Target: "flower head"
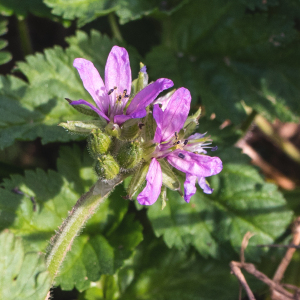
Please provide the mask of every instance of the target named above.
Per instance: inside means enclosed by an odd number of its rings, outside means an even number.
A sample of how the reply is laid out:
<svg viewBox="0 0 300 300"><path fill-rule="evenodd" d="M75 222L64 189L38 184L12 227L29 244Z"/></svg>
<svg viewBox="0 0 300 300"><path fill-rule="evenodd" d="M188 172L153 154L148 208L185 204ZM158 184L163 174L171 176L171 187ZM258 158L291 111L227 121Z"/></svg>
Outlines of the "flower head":
<svg viewBox="0 0 300 300"><path fill-rule="evenodd" d="M119 125L132 118L142 118L146 116L146 107L153 102L160 92L173 86L173 82L165 78L161 78L148 85L134 96L127 108L125 109L127 103L130 97L132 80L131 75L131 71L128 53L125 48L114 46L110 52L105 67L105 84L92 62L82 58L75 58L73 65L78 71L84 86L95 102L96 106L82 99L70 102L71 105L85 105L89 107L108 122L115 123ZM146 72L145 66L141 71Z"/></svg>
<svg viewBox="0 0 300 300"><path fill-rule="evenodd" d="M158 198L163 181L162 173L159 161L161 159L166 159L169 164L182 172L186 173L186 180L184 184L184 189L185 193L184 198L186 202L189 202L191 197L196 191L195 184L197 180L204 192L209 194L213 191L206 182L205 178L219 173L222 169L222 163L219 157L212 157L199 153L207 153L204 149L209 143L203 138L204 134L197 133L189 137L185 138L183 128L187 118L190 108L191 96L189 91L183 87L174 92L168 100L164 110L157 104L154 105L153 112L153 116L157 124L153 142L157 145L152 155L150 166L146 177L147 183L145 189L138 195L137 199L141 205L152 205Z"/></svg>

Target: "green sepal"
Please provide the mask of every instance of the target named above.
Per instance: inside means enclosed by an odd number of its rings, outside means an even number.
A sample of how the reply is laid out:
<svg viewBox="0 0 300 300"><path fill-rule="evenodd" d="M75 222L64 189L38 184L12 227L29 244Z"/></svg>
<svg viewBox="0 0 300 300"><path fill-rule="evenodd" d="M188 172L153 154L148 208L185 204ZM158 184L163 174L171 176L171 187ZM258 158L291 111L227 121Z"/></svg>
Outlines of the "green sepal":
<svg viewBox="0 0 300 300"><path fill-rule="evenodd" d="M98 176L109 180L113 179L119 174L120 168L118 164L115 160L112 155L108 154L106 154L98 157L95 164L95 170Z"/></svg>
<svg viewBox="0 0 300 300"><path fill-rule="evenodd" d="M78 104L80 105L71 105L74 109L83 114L91 116L97 118L99 118L99 115L93 110L87 106L82 104ZM73 101L68 98L65 98L65 100L67 100L70 105Z"/></svg>
<svg viewBox="0 0 300 300"><path fill-rule="evenodd" d="M166 159L159 159L159 162L161 167L162 173L162 177L163 185L172 190L177 191L182 195L180 182L177 177L174 173L169 165L165 160Z"/></svg>
<svg viewBox="0 0 300 300"><path fill-rule="evenodd" d="M199 120L201 113L201 106L197 111L196 113L191 116L188 117L185 123L183 129L184 127L184 138L188 137L192 134L193 134L195 130L199 124L198 120Z"/></svg>
<svg viewBox="0 0 300 300"><path fill-rule="evenodd" d="M119 139L122 140L128 140L126 141L132 140L137 138L141 131L140 127L139 126L140 119L132 119L125 121L121 128L121 133Z"/></svg>
<svg viewBox="0 0 300 300"><path fill-rule="evenodd" d="M92 131L88 138L88 149L90 153L91 156L95 159L97 159L99 155L106 154L108 151L111 145L112 141L111 137L104 133L99 129L97 129Z"/></svg>
<svg viewBox="0 0 300 300"><path fill-rule="evenodd" d="M119 126L120 125L110 122L106 125L105 130L110 136L118 138L119 137L121 133L121 130Z"/></svg>
<svg viewBox="0 0 300 300"><path fill-rule="evenodd" d="M128 187L127 190L127 195L130 200L139 189L142 185L146 179L146 176L149 169L150 162L143 162L138 168L132 177Z"/></svg>
<svg viewBox="0 0 300 300"><path fill-rule="evenodd" d="M122 168L127 169L131 169L138 165L141 161L143 154L142 147L141 149L140 143L135 141L136 142L128 142L126 143L121 147L117 156L117 160Z"/></svg>
<svg viewBox="0 0 300 300"><path fill-rule="evenodd" d="M69 121L58 124L58 126L60 126L64 128L71 133L79 134L84 135L89 135L93 130L98 129L102 129L106 126L106 122L103 120L91 120L87 121Z"/></svg>
<svg viewBox="0 0 300 300"><path fill-rule="evenodd" d="M153 143L153 141L149 141L147 142L142 144L143 152L143 159L146 161L150 160L152 156L152 154L155 150L158 144L159 143Z"/></svg>
<svg viewBox="0 0 300 300"><path fill-rule="evenodd" d="M142 127L142 136L145 142L150 141L152 141L154 137L157 125L156 124L155 120L154 120L152 112L150 111L146 116L146 117L142 119L142 123L146 125Z"/></svg>

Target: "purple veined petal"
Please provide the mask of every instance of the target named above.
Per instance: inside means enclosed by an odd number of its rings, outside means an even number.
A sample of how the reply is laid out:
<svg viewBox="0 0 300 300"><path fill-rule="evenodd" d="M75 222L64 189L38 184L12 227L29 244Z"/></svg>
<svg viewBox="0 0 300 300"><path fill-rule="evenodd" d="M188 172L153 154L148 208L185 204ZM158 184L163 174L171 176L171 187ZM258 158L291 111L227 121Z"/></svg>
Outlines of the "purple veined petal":
<svg viewBox="0 0 300 300"><path fill-rule="evenodd" d="M204 193L209 194L210 194L214 191L213 190L206 182L205 177L199 177L198 179L198 183L201 188L202 188Z"/></svg>
<svg viewBox="0 0 300 300"><path fill-rule="evenodd" d="M160 143L161 141L161 135L163 119L163 112L161 108L160 108L158 104L155 104L153 108L153 118L155 119L157 126L155 133L155 135L153 141L156 143Z"/></svg>
<svg viewBox="0 0 300 300"><path fill-rule="evenodd" d="M166 108L171 98L171 97L176 90L177 89L173 89L173 90L169 92L165 95L155 100L153 104L161 104L161 109L164 111Z"/></svg>
<svg viewBox="0 0 300 300"><path fill-rule="evenodd" d="M141 118L145 117L147 114L147 113L146 109L144 109L137 111L130 115L118 115L114 116L114 123L121 124L130 119Z"/></svg>
<svg viewBox="0 0 300 300"><path fill-rule="evenodd" d="M146 178L147 182L146 186L143 190L138 196L137 198L138 202L142 205L151 205L156 202L159 196L161 191L162 181L162 174L161 167L158 161L154 158L152 158Z"/></svg>
<svg viewBox="0 0 300 300"><path fill-rule="evenodd" d="M126 88L128 96L131 92L131 82L132 78L131 75L131 71L129 57L127 50L124 47L114 46L111 50L108 57L105 68L105 84L107 92L117 86L117 89L113 91L110 95L110 106L114 107L116 100L117 95L123 94L123 92ZM124 98L123 108L129 98Z"/></svg>
<svg viewBox="0 0 300 300"><path fill-rule="evenodd" d="M179 132L183 126L187 118L190 108L191 96L189 91L185 88L180 88L175 91L170 100L165 110L164 111L161 138L162 141L167 141L173 136L175 132Z"/></svg>
<svg viewBox="0 0 300 300"><path fill-rule="evenodd" d="M108 114L109 100L102 78L92 62L82 58L76 58L73 63L73 65L77 70L80 76L82 81L85 88L89 93L92 97L98 107L104 114Z"/></svg>
<svg viewBox="0 0 300 300"><path fill-rule="evenodd" d="M110 121L108 117L101 111L98 109L93 105L87 101L80 99L81 100L73 101L69 104L72 105L81 105L81 104L85 105L89 107L94 111L100 116L107 120L108 122Z"/></svg>
<svg viewBox="0 0 300 300"><path fill-rule="evenodd" d="M127 109L126 114L127 115L132 115L140 111L144 112L146 107L155 100L155 99L159 94L160 92L173 86L173 82L169 79L164 78L160 78L147 86L139 92L136 95L132 100Z"/></svg>
<svg viewBox="0 0 300 300"><path fill-rule="evenodd" d="M196 184L197 176L192 175L188 173L186 173L186 179L184 183L184 199L188 204L189 202L191 197L196 193L196 189L195 184Z"/></svg>
<svg viewBox="0 0 300 300"><path fill-rule="evenodd" d="M189 173L198 177L206 177L218 174L222 169L222 161L217 157L212 157L205 155L194 154L194 153L178 149L169 154L166 158L171 165L181 171L185 173Z"/></svg>

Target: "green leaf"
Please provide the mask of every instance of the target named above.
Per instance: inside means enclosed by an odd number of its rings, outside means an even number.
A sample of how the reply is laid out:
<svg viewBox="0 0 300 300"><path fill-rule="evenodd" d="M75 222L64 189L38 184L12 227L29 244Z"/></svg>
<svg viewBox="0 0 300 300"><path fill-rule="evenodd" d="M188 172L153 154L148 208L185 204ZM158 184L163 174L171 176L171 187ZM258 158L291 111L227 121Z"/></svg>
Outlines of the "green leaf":
<svg viewBox="0 0 300 300"><path fill-rule="evenodd" d="M196 299L215 300L213 299L228 300L238 298L238 283L235 277L230 274L230 270L227 262L201 258L200 256L191 251L187 253L173 249L167 249L158 238L154 241L152 237L151 242L146 244L142 243L137 254L134 258L134 261L126 265L126 267L119 272L118 276L121 295L118 299L122 300L137 299L172 299L177 300L188 299L192 300ZM129 283L122 288L121 282L128 280L129 271L132 271L133 277Z"/></svg>
<svg viewBox="0 0 300 300"><path fill-rule="evenodd" d="M84 88L76 69L72 66L73 60L77 57L83 57L92 61L98 69L103 77L106 60L112 46L116 44L114 40L111 40L95 31L92 31L90 37L86 34L78 31L76 36L68 38L70 46L66 51L59 47L55 47L52 49L47 49L44 54L38 54L26 57L26 62L22 62L18 63L18 67L28 79L29 84L13 76L4 77L0 77L0 126L1 130L0 141L0 148L4 148L10 145L16 140L33 140L40 136L43 144L56 141L63 142L81 139L82 137L75 135L68 134L64 129L56 126L63 121L82 120L90 120L91 118L79 113L63 99L67 97L73 100L83 99L88 100L93 103L93 101ZM138 67L136 59L137 55L135 50L129 48L133 74L137 73Z"/></svg>
<svg viewBox="0 0 300 300"><path fill-rule="evenodd" d="M25 172L25 176L13 175L10 180L4 180L4 189L0 189L0 210L2 217L0 223L1 228L9 227L16 235L22 236L27 250L45 251L48 242L83 192L87 191L97 178L92 168L92 161L86 150L83 154L78 147L66 147L61 150L57 168L58 172L50 170L47 174L41 170ZM68 252L66 259L56 283L61 285L62 289L71 290L75 287L79 290L83 290L90 286L90 281L97 281L102 274L114 274L122 265L124 260L131 256L136 245L142 240L141 225L129 215L125 217L127 210L128 204L119 194L126 194L120 185L109 198L101 205L99 209L88 222L81 236L76 239L72 247L72 251Z"/></svg>
<svg viewBox="0 0 300 300"><path fill-rule="evenodd" d="M243 236L248 230L256 234L249 242L248 253L250 259L258 259L261 254L261 250L252 246L259 244L270 244L283 233L291 220L292 212L287 209L285 200L274 184L265 183L254 167L240 164L227 163L220 174L212 177L210 181L214 191L211 195L207 195L200 191L196 193L188 204L174 192L168 191L168 199L167 206L161 212L160 203L156 203L149 208L148 215L154 229L156 236L163 236L164 240L169 247L175 246L180 249L185 249L191 244L204 256L221 257L224 244L229 241L232 247L239 252Z"/></svg>
<svg viewBox="0 0 300 300"><path fill-rule="evenodd" d="M3 14L10 15L14 14L18 16L25 17L29 13L42 17L51 17L50 9L40 0L28 0L24 1L20 0L1 0L0 6L0 10Z"/></svg>
<svg viewBox="0 0 300 300"><path fill-rule="evenodd" d="M52 8L52 13L61 16L66 19L72 20L78 18L78 24L80 27L92 21L98 17L106 15L112 12L116 12L120 19L121 24L147 16L154 13L154 12L166 15L171 14L189 1L190 0L177 0L172 3L157 1L159 0L150 0L152 1L142 0L137 1L135 0L93 0L76 1L62 0L43 0L45 4Z"/></svg>
<svg viewBox="0 0 300 300"><path fill-rule="evenodd" d="M2 39L0 39L0 66L1 65L10 61L12 57L10 53L6 51L1 51L1 50L7 46L7 41ZM7 33L7 25L8 21L2 17L0 17L0 36L1 36Z"/></svg>
<svg viewBox="0 0 300 300"><path fill-rule="evenodd" d="M242 104L244 102L251 107L269 119L279 118L284 121L298 121L300 108L298 99L299 91L297 83L299 80L299 37L294 27L294 23L288 15L282 14L254 13L250 14L246 12L244 4L239 1L200 1L193 0L169 18L166 22L166 32L162 34L166 43L155 47L146 57L150 77L165 77L173 79L176 86L184 86L191 90L194 103L200 98L205 107L207 114L215 113L220 120L229 119L235 123L241 123L246 117Z"/></svg>
<svg viewBox="0 0 300 300"><path fill-rule="evenodd" d="M294 211L296 215L299 215L300 213L300 201L299 203L300 195L300 189L299 187L292 190L283 190L283 193L286 200L289 208Z"/></svg>
<svg viewBox="0 0 300 300"><path fill-rule="evenodd" d="M35 252L25 253L21 238L16 238L12 233L5 229L0 235L0 250L1 254L0 261L0 298L7 300L16 300L14 299L23 300L40 300L45 298L51 286L51 280L46 267L44 257Z"/></svg>
<svg viewBox="0 0 300 300"><path fill-rule="evenodd" d="M78 17L79 21L79 26L82 26L98 17L108 14L116 9L116 1L100 0L69 1L67 0L43 0L43 2L51 8L53 14L61 16L66 19L72 20Z"/></svg>

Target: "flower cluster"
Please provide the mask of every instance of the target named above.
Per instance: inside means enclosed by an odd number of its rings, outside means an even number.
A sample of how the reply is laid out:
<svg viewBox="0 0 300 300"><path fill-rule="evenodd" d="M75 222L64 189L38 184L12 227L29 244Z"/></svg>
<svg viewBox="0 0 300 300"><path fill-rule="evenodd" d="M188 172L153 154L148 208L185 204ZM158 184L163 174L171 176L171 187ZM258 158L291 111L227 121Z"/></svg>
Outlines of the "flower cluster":
<svg viewBox="0 0 300 300"><path fill-rule="evenodd" d="M211 141L202 134L197 133L190 135L198 124L199 112L193 117L188 117L190 109L191 97L190 92L183 87L171 92L160 98L156 98L161 92L173 86L173 81L162 77L149 85L146 67L142 65L137 79L132 82L128 52L123 48L114 46L109 54L105 68L105 85L92 62L82 58L75 59L74 66L78 71L85 88L93 98L96 106L87 101L82 99L75 101L67 99L72 106L80 112L92 115L91 111L98 116L98 120L69 122L60 125L73 132L87 135L90 153L95 160L95 169L98 175L105 180L110 180L121 174L124 178L133 175L128 188L128 197L130 198L147 182L144 188L137 197L138 202L143 205L151 205L158 199L163 185L182 194L180 182L173 171L173 167L185 174L186 178L184 184L184 198L187 203L196 191L196 180L205 193L210 194L213 190L208 184L205 178L219 173L222 169L222 163L220 158L207 156L205 150ZM118 131L114 131L117 127Z"/></svg>

